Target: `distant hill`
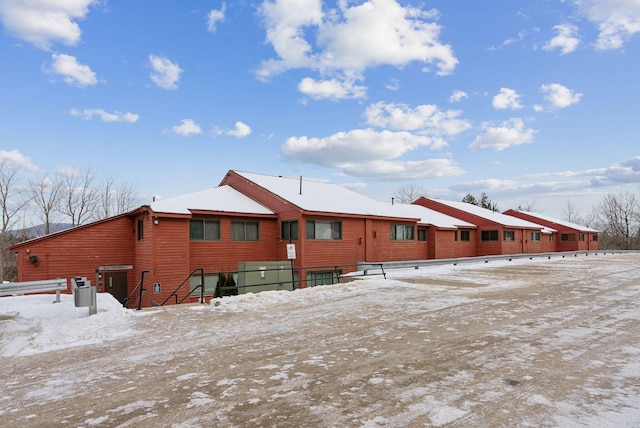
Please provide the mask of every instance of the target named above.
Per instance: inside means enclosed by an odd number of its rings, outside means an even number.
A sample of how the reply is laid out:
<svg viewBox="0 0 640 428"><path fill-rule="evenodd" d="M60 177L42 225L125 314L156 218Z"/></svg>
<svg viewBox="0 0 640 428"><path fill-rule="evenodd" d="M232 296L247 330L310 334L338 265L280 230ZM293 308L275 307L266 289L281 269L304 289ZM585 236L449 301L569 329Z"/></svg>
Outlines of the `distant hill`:
<svg viewBox="0 0 640 428"><path fill-rule="evenodd" d="M25 237L28 239L39 237L45 235L45 225L41 224L27 228L12 230L8 231L8 233L11 237L18 238ZM72 225L68 223L51 223L50 226L50 233L54 233L62 231L68 229L72 227Z"/></svg>

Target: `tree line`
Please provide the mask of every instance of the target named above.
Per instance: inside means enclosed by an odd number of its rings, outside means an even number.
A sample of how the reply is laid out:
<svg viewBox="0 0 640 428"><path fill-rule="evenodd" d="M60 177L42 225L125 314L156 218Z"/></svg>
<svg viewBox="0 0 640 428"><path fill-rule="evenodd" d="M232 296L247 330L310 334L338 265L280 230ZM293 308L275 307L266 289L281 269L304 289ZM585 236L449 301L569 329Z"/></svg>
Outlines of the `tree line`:
<svg viewBox="0 0 640 428"><path fill-rule="evenodd" d="M0 159L0 248L2 252L0 259L0 280L15 280L16 266L14 255L6 251L6 247L22 241L51 233L54 225L61 223L73 227L127 212L139 205L139 198L135 184L125 181L119 181L112 175L99 180L90 168L83 170L70 169L54 174L44 173L30 179L22 166L7 159Z"/></svg>
<svg viewBox="0 0 640 428"><path fill-rule="evenodd" d="M604 196L586 217L580 216L574 205L569 200L563 208L563 220L576 224L592 228L600 232L598 236L599 248L605 250L640 250L640 197L636 193L626 192L615 194L611 193ZM412 183L397 190L393 198L400 203L410 204L421 196L428 197L427 192ZM497 204L490 199L484 191L479 198L469 193L461 200L496 212L500 211ZM521 203L517 208L518 210L535 212L536 201Z"/></svg>

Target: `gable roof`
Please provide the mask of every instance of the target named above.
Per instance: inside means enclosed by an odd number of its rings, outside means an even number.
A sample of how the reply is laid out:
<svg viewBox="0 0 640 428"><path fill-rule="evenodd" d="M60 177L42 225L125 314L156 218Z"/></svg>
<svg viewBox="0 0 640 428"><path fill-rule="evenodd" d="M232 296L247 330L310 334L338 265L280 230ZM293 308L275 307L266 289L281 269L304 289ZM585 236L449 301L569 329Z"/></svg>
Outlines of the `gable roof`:
<svg viewBox="0 0 640 428"><path fill-rule="evenodd" d="M190 214L191 210L195 210L251 214L276 214L272 211L228 185L223 185L216 188L212 188L197 192L166 199L155 201L151 204L151 209L157 213L184 214Z"/></svg>
<svg viewBox="0 0 640 428"><path fill-rule="evenodd" d="M402 204L391 204L378 201L338 185L308 179L267 175L245 172L233 171L237 174L305 211L316 212L401 218L442 228L475 227L475 225L421 206Z"/></svg>
<svg viewBox="0 0 640 428"><path fill-rule="evenodd" d="M538 213L525 211L521 210L513 210L513 211L537 218L541 220L545 221L577 230L583 232L598 233L598 230L567 221L558 219L553 217Z"/></svg>
<svg viewBox="0 0 640 428"><path fill-rule="evenodd" d="M266 175L253 173L234 171L235 173L256 184L279 197L306 211L362 215L388 215L381 212L381 203L351 190L331 183L299 178Z"/></svg>
<svg viewBox="0 0 640 428"><path fill-rule="evenodd" d="M429 198L425 198L476 216L488 220L506 227L533 229L538 229L546 233L554 232L552 230L542 225L531 222L497 212L468 203Z"/></svg>
<svg viewBox="0 0 640 428"><path fill-rule="evenodd" d="M454 229L459 227L468 228L476 228L477 226L471 223L465 221L431 209L420 205L406 204L386 204L390 212L394 212L396 217L406 217L417 218L420 224L432 225L438 228L447 228Z"/></svg>

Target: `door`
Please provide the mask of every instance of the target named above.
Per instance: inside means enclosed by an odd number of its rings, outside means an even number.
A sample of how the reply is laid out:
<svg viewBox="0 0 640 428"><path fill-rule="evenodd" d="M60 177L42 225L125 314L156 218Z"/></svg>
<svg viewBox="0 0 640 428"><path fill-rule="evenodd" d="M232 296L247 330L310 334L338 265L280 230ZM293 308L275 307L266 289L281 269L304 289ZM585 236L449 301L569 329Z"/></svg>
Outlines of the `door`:
<svg viewBox="0 0 640 428"><path fill-rule="evenodd" d="M128 297L127 280L127 271L118 271L116 272L110 272L104 273L104 287L105 291L113 295L120 303L124 303L124 300Z"/></svg>

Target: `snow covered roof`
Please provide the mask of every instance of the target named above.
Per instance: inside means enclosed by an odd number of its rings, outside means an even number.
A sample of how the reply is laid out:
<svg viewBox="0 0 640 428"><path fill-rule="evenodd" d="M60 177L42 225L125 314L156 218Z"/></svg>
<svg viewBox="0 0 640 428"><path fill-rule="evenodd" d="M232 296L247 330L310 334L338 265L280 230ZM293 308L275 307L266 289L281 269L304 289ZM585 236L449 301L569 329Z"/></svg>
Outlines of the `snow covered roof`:
<svg viewBox="0 0 640 428"><path fill-rule="evenodd" d="M460 227L475 228L478 226L462 220L439 212L419 205L409 204L386 204L391 212L395 212L394 216L399 217L419 218L419 223L432 225L439 228L456 228Z"/></svg>
<svg viewBox="0 0 640 428"><path fill-rule="evenodd" d="M426 198L442 204L494 222L502 225L508 227L520 228L539 229L546 233L553 231L545 226L500 213L465 202L459 202L430 198Z"/></svg>
<svg viewBox="0 0 640 428"><path fill-rule="evenodd" d="M348 214L416 219L423 224L430 224L440 228L475 227L474 225L427 208L419 206L402 204L393 204L377 201L341 186L330 183L298 178L275 176L244 172L234 171L235 173L260 186L272 193L306 211L311 211L341 214Z"/></svg>
<svg viewBox="0 0 640 428"><path fill-rule="evenodd" d="M583 232L598 233L599 231L591 228L574 223L567 221L562 220L538 213L519 210L514 210L514 211L534 217L560 225L568 227Z"/></svg>
<svg viewBox="0 0 640 428"><path fill-rule="evenodd" d="M381 212L381 203L351 190L331 183L290 177L274 176L234 171L239 175L251 181L272 193L306 211L328 212L333 213L365 215L389 215L385 212Z"/></svg>
<svg viewBox="0 0 640 428"><path fill-rule="evenodd" d="M161 213L182 214L190 214L190 210L196 210L226 212L249 214L274 214L274 212L238 191L228 185L223 185L216 188L212 188L197 192L166 199L156 201L151 204L151 209L155 212Z"/></svg>

